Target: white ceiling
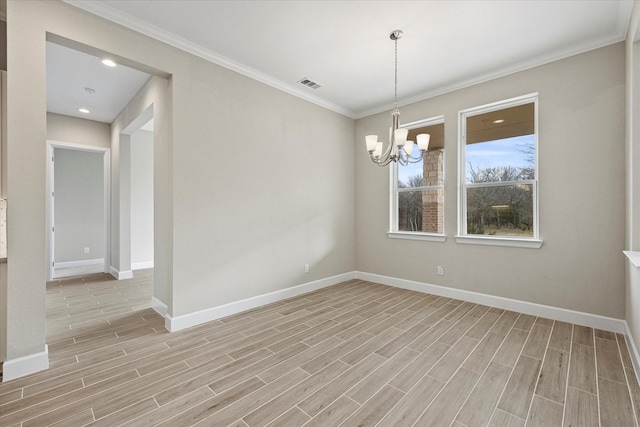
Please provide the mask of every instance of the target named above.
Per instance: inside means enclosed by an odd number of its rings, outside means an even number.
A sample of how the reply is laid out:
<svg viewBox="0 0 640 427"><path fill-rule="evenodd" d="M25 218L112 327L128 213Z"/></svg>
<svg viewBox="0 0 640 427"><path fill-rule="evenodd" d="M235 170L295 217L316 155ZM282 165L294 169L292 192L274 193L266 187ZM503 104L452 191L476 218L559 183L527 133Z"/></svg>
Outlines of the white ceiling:
<svg viewBox="0 0 640 427"><path fill-rule="evenodd" d="M149 74L129 68L120 64L115 67L108 67L102 64L101 58L47 41L47 111L60 114L103 122L111 123L149 78ZM86 108L91 112L87 114L78 111L79 108ZM91 93L84 88L94 89L95 93Z"/></svg>
<svg viewBox="0 0 640 427"><path fill-rule="evenodd" d="M405 35L398 43L399 101L401 105L624 40L633 7L631 0L413 1L231 1L65 0L69 3L286 91L354 118L389 109L393 103L394 46L388 35L392 30L401 29ZM297 82L305 77L322 85L319 89L306 88Z"/></svg>

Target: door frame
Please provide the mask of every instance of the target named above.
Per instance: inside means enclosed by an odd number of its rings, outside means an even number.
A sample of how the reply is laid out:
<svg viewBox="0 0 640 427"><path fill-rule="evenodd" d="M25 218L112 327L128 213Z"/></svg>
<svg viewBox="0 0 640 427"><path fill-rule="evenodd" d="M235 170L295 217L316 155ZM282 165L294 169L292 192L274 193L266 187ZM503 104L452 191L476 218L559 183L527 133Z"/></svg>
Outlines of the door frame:
<svg viewBox="0 0 640 427"><path fill-rule="evenodd" d="M46 203L47 249L47 281L51 281L54 274L55 242L55 235L53 227L55 223L55 218L54 214L55 204L53 192L55 187L54 184L54 149L56 148L90 152L103 154L103 176L104 186L103 190L104 204L104 237L105 251L103 272L108 273L110 265L111 251L110 225L111 223L111 164L110 160L111 154L111 149L103 147L87 145L51 140L47 140L46 183Z"/></svg>

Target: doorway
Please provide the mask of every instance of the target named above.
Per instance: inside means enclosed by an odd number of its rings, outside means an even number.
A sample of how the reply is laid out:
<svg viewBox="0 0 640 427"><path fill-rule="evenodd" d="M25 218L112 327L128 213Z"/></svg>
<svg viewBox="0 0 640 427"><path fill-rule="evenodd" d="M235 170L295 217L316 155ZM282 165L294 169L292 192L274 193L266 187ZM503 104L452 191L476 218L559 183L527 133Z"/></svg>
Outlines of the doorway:
<svg viewBox="0 0 640 427"><path fill-rule="evenodd" d="M48 141L47 183L48 193L49 264L48 280L104 272L108 272L110 248L109 230L110 218L110 150L106 148L53 141Z"/></svg>

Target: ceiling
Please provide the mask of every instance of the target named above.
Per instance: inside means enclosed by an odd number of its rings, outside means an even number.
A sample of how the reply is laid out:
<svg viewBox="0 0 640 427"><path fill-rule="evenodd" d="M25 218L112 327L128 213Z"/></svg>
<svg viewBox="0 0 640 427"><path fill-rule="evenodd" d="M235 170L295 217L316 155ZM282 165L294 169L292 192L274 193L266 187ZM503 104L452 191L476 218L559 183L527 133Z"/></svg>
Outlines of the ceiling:
<svg viewBox="0 0 640 427"><path fill-rule="evenodd" d="M388 109L393 106L394 76L394 44L388 37L394 29L404 30L404 37L398 41L398 98L402 105L624 40L634 1L619 0L428 1L231 1L65 0L71 4L325 107L355 119ZM305 78L322 86L315 90L297 82Z"/></svg>
<svg viewBox="0 0 640 427"><path fill-rule="evenodd" d="M149 74L119 64L114 67L109 67L102 64L100 57L85 53L48 41L46 46L47 52L47 111L49 112L98 121L107 123L111 123L150 77ZM90 113L79 112L80 108L86 108Z"/></svg>

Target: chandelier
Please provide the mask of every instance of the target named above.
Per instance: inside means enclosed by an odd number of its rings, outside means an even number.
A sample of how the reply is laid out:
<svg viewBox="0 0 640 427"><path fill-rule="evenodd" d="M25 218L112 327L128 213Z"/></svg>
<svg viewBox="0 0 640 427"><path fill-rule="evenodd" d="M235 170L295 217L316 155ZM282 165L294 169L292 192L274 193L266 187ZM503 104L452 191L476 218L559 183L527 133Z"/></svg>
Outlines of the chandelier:
<svg viewBox="0 0 640 427"><path fill-rule="evenodd" d="M365 136L366 147L372 161L379 166L385 166L393 162L397 162L404 166L410 163L416 163L422 160L425 152L427 151L430 138L430 134L420 134L416 137L418 149L421 154L417 157L412 156L414 145L414 141L407 140L408 129L399 129L399 119L400 111L397 105L397 83L398 79L397 54L397 42L403 35L402 30L395 30L390 35L390 39L394 41L395 47L395 77L394 108L392 112L392 125L390 133L390 142L383 154L383 142L378 140L378 135L369 135Z"/></svg>

